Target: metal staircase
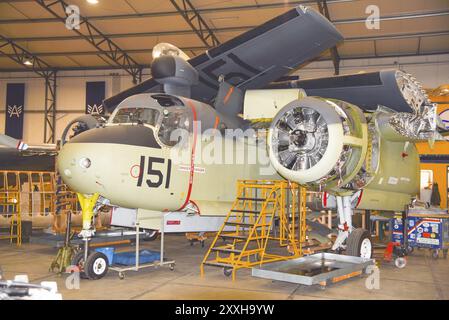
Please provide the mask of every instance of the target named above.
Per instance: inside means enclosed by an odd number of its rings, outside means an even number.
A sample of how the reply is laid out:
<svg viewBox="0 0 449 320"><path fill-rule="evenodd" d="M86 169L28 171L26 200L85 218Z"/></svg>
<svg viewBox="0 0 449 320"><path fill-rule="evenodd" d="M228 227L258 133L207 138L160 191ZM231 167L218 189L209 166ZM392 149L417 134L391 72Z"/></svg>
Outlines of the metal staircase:
<svg viewBox="0 0 449 320"><path fill-rule="evenodd" d="M222 267L226 276L232 275L234 281L236 272L239 268L248 268L265 263L296 258L302 255L302 247L301 243L305 241L305 201L301 201L304 197L305 191L297 185L286 181L261 180L244 180L237 183L237 196L232 207L203 260L201 267L201 275L204 275L204 266ZM276 241L277 245L273 253L269 241ZM280 253L280 249L288 247L287 252Z"/></svg>

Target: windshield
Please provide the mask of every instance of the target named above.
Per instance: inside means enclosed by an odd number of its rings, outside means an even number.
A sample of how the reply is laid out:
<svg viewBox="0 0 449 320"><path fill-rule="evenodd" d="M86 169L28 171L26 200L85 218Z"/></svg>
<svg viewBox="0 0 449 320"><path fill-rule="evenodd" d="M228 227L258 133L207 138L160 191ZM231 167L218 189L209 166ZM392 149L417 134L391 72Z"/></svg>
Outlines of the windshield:
<svg viewBox="0 0 449 320"><path fill-rule="evenodd" d="M166 108L164 111L164 115L162 119L161 126L158 133L159 138L162 142L168 146L173 146L180 141L180 135L182 132L187 133L189 129L189 118L187 113L185 109L176 109L169 112ZM181 130L176 133L173 132L178 129Z"/></svg>
<svg viewBox="0 0 449 320"><path fill-rule="evenodd" d="M163 107L182 106L184 106L184 104L179 98L172 96L164 94L155 94L151 96L153 99L157 100L158 104Z"/></svg>
<svg viewBox="0 0 449 320"><path fill-rule="evenodd" d="M154 126L156 126L159 116L159 111L155 109L147 108L129 107L131 108L120 108L115 115L111 123L131 123L148 124Z"/></svg>

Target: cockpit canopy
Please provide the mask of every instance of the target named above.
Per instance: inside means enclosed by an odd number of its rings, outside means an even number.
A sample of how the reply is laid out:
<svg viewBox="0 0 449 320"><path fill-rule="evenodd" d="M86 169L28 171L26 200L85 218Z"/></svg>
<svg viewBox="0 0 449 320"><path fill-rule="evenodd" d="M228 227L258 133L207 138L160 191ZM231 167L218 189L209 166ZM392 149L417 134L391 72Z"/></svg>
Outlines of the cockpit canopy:
<svg viewBox="0 0 449 320"><path fill-rule="evenodd" d="M191 127L191 116L189 108L186 108L181 99L170 95L162 94L140 94L129 98L123 101L116 109L109 120L109 124L118 125L124 124L131 125L148 125L154 128L160 141L167 146L171 147L178 143L179 134L174 137L172 133L177 129L183 129L189 132Z"/></svg>
<svg viewBox="0 0 449 320"><path fill-rule="evenodd" d="M144 107L125 107L118 109L118 111L112 119L112 123L118 124L122 123L139 124L147 124L152 126L156 126L158 122L160 113L158 110L150 108Z"/></svg>

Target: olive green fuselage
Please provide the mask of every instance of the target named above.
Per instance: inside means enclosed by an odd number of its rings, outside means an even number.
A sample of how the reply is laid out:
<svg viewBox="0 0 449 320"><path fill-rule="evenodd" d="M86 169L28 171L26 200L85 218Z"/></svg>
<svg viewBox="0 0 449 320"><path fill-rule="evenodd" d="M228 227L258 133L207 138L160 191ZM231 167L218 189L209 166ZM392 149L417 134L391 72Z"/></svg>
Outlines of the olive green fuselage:
<svg viewBox="0 0 449 320"><path fill-rule="evenodd" d="M380 144L379 167L372 180L364 187L360 202L357 208L360 209L394 211L403 211L406 205L410 204L412 200L419 192L419 156L416 148L413 143L409 143L405 150L405 142L398 141L398 142L381 139Z"/></svg>

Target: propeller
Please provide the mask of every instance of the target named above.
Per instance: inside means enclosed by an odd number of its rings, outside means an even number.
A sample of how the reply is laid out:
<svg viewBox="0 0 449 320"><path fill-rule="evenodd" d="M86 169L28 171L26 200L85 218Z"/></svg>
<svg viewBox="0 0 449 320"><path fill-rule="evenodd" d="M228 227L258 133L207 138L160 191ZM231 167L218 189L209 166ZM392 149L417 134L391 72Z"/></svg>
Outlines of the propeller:
<svg viewBox="0 0 449 320"><path fill-rule="evenodd" d="M95 128L99 124L105 121L103 118L97 118L92 115L84 115L79 117L78 117L68 123L62 134L61 139L61 145L63 145L71 138L85 131Z"/></svg>

